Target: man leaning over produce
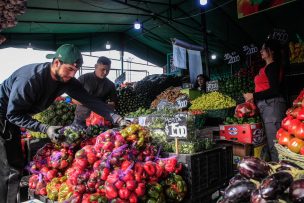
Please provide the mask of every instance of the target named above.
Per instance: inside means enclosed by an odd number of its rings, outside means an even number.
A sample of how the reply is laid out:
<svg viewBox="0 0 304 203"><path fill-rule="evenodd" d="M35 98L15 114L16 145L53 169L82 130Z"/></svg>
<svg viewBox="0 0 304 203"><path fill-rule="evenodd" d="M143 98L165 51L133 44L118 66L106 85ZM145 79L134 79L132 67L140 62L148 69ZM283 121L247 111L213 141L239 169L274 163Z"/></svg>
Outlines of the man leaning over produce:
<svg viewBox="0 0 304 203"><path fill-rule="evenodd" d="M21 146L21 137L20 126L35 131L39 131L47 134L51 140L56 141L59 137L58 131L62 126L50 126L39 122L31 117L31 115L41 112L51 105L55 98L65 93L112 122L120 125L124 125L125 121L122 117L116 114L101 101L89 95L78 80L73 77L82 65L83 61L82 56L78 48L70 44L64 44L57 49L56 53L47 55L47 59L53 59L52 63L31 64L22 67L17 70L7 79L3 83L0 87L0 163L0 198L1 203L16 203L21 175L24 164L23 156Z"/></svg>

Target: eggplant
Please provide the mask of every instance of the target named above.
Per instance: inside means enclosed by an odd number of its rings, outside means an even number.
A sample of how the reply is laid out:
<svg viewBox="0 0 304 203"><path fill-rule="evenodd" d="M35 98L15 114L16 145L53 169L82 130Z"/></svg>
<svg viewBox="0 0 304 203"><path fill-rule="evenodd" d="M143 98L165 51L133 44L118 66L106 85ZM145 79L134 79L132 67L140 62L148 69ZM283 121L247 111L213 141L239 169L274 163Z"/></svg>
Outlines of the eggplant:
<svg viewBox="0 0 304 203"><path fill-rule="evenodd" d="M222 202L236 203L245 202L249 202L251 193L256 189L256 185L255 184L251 182L246 180L247 181L240 181L236 182L233 184L228 186L225 191L224 198L222 199L226 200Z"/></svg>
<svg viewBox="0 0 304 203"><path fill-rule="evenodd" d="M246 178L239 174L235 175L234 177L229 180L229 185L235 184L237 182L248 180Z"/></svg>
<svg viewBox="0 0 304 203"><path fill-rule="evenodd" d="M267 200L273 200L277 199L278 195L282 194L291 184L293 182L293 178L292 175L287 172L281 171L282 172L278 172L271 175L262 181L259 190L262 197L263 198Z"/></svg>
<svg viewBox="0 0 304 203"><path fill-rule="evenodd" d="M294 181L291 185L289 189L289 195L293 203L304 203L304 179L301 179Z"/></svg>
<svg viewBox="0 0 304 203"><path fill-rule="evenodd" d="M251 195L250 203L279 203L279 200L267 200L262 197L258 189L254 191Z"/></svg>
<svg viewBox="0 0 304 203"><path fill-rule="evenodd" d="M281 160L279 163L282 165L280 166L285 166L291 168L295 168L301 170L303 170L303 168L292 162L285 160Z"/></svg>
<svg viewBox="0 0 304 203"><path fill-rule="evenodd" d="M293 167L287 166L281 166L277 168L276 171L276 172L285 171L291 171Z"/></svg>
<svg viewBox="0 0 304 203"><path fill-rule="evenodd" d="M238 168L241 175L249 179L261 180L269 175L270 171L270 167L266 162L259 159L255 157L244 157L240 163L239 164Z"/></svg>

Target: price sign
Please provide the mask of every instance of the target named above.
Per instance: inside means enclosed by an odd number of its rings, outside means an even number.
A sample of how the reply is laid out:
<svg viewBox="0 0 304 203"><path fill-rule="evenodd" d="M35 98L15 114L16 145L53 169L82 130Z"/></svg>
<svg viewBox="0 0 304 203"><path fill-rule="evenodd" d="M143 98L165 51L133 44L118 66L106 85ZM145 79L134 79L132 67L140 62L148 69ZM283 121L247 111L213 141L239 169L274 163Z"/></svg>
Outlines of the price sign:
<svg viewBox="0 0 304 203"><path fill-rule="evenodd" d="M210 92L217 91L219 90L218 81L219 80L215 80L213 81L207 81L206 84L206 92Z"/></svg>
<svg viewBox="0 0 304 203"><path fill-rule="evenodd" d="M124 71L120 76L115 79L115 83L117 84L121 84L125 81L126 77L126 75Z"/></svg>
<svg viewBox="0 0 304 203"><path fill-rule="evenodd" d="M181 96L183 97L180 97L176 99L176 103L175 104L178 109L183 109L188 107L188 98L185 96Z"/></svg>
<svg viewBox="0 0 304 203"><path fill-rule="evenodd" d="M173 103L166 100L162 100L164 99L160 100L160 101L157 106L157 110L162 110L166 108L170 109L174 109L176 108L174 104Z"/></svg>
<svg viewBox="0 0 304 203"><path fill-rule="evenodd" d="M142 126L146 126L146 124L147 116L140 116L142 117L138 117L138 124Z"/></svg>
<svg viewBox="0 0 304 203"><path fill-rule="evenodd" d="M165 131L167 135L167 139L172 139L176 138L181 139L187 139L187 113L178 113L173 116L174 117L166 118L165 121Z"/></svg>
<svg viewBox="0 0 304 203"><path fill-rule="evenodd" d="M286 31L287 30L281 29L274 29L274 30L271 36L270 36L271 38L279 41L283 43L286 43L288 40L288 35Z"/></svg>
<svg viewBox="0 0 304 203"><path fill-rule="evenodd" d="M240 61L240 57L236 52L232 52L230 53L226 53L224 56L224 60L227 61L228 64L232 64Z"/></svg>
<svg viewBox="0 0 304 203"><path fill-rule="evenodd" d="M246 55L251 55L258 52L258 47L257 47L253 44L249 45L244 45L243 47L243 51L245 54Z"/></svg>

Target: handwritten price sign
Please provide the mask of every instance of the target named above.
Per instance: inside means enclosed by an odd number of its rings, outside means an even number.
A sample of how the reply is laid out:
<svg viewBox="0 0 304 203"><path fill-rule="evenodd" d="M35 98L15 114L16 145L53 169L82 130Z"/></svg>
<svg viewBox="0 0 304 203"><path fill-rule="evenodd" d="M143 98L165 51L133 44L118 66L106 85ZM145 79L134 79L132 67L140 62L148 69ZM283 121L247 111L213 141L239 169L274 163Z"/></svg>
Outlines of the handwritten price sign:
<svg viewBox="0 0 304 203"><path fill-rule="evenodd" d="M246 55L251 55L258 52L258 47L254 46L256 45L250 44L252 45L247 46L249 45L244 45L243 47L243 51L245 54Z"/></svg>
<svg viewBox="0 0 304 203"><path fill-rule="evenodd" d="M224 60L229 62L228 63L228 64L232 64L240 61L240 57L236 52L232 52L230 53L226 53L224 56Z"/></svg>
<svg viewBox="0 0 304 203"><path fill-rule="evenodd" d="M219 89L218 81L216 80L212 81L207 81L206 84L206 92L209 92L218 91Z"/></svg>
<svg viewBox="0 0 304 203"><path fill-rule="evenodd" d="M176 138L181 139L187 139L187 114L185 113L178 113L173 116L174 117L166 118L165 125L165 131L167 135L167 139L172 139Z"/></svg>
<svg viewBox="0 0 304 203"><path fill-rule="evenodd" d="M271 36L270 36L271 38L279 41L283 43L286 43L288 41L288 37L289 37L286 31L287 30L281 29L274 29L274 30Z"/></svg>

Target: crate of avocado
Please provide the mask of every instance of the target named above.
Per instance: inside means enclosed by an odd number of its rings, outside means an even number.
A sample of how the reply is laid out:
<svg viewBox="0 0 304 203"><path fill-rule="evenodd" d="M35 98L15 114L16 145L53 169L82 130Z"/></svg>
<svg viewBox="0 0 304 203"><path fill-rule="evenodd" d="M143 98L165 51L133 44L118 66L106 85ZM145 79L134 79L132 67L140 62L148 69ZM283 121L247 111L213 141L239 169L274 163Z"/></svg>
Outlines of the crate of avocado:
<svg viewBox="0 0 304 203"><path fill-rule="evenodd" d="M220 138L222 139L235 141L247 144L260 145L264 143L266 139L260 117L255 117L245 118L227 117L224 123L224 125L220 125Z"/></svg>
<svg viewBox="0 0 304 203"><path fill-rule="evenodd" d="M187 184L188 192L185 198L185 202L197 202L196 199L211 194L216 191L227 181L233 176L233 157L232 146L229 145L225 146L215 146L214 148L197 153L189 154L182 154L168 153L163 156L169 157L172 156L177 156L178 162L182 162L183 166L181 175L185 180Z"/></svg>

